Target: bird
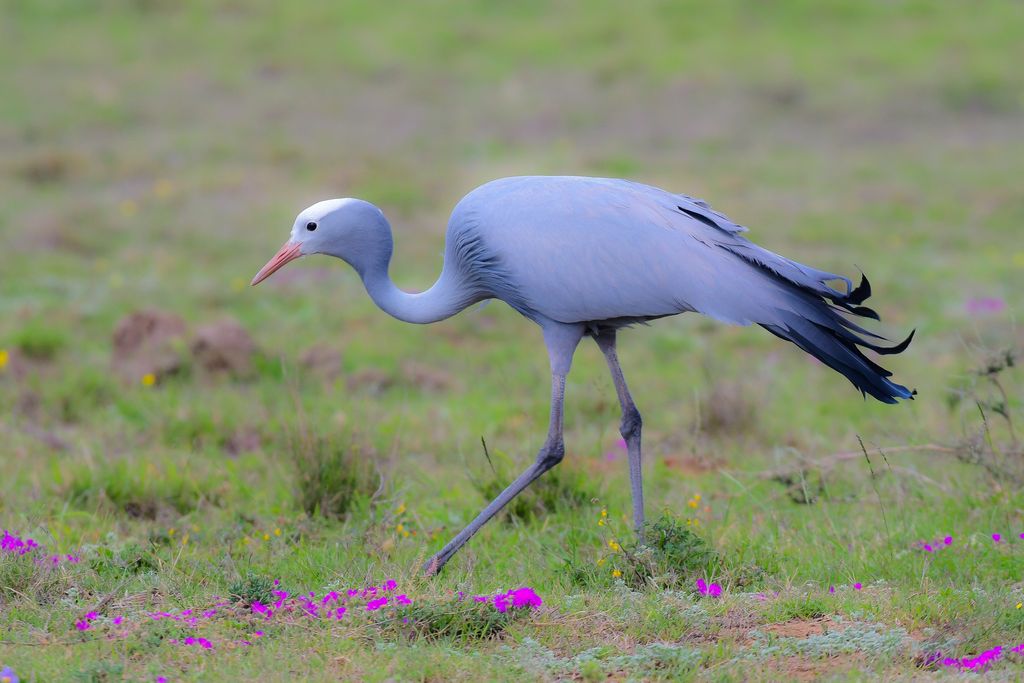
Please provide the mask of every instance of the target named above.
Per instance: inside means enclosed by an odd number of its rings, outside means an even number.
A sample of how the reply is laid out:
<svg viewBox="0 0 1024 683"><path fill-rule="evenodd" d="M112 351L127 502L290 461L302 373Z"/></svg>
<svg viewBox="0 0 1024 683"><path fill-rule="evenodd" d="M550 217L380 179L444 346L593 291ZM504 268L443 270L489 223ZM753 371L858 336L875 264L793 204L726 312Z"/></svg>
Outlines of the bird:
<svg viewBox="0 0 1024 683"><path fill-rule="evenodd" d="M849 278L806 266L756 245L742 234L748 230L697 198L629 180L575 176L519 176L493 180L472 190L454 207L447 226L442 269L437 281L427 290L411 294L396 287L388 273L394 247L390 223L378 207L359 198L321 200L297 214L288 240L251 281L255 286L290 261L315 253L338 257L354 268L377 307L403 322L425 324L444 320L478 302L498 298L540 327L550 362L551 392L548 432L535 460L422 568L433 576L507 503L564 459L563 412L566 382L577 346L585 336L594 340L605 358L621 409L620 433L627 446L634 530L642 542L645 521L642 478L641 415L628 388L617 354L617 331L665 317L693 312L733 325L756 325L793 344L847 378L864 395L892 405L917 393L888 379L893 374L863 354L862 348L886 355L904 352L913 338L914 330L899 344L884 346L885 338L861 327L854 318L880 319L876 312L862 304L872 292L864 273L856 287Z"/></svg>

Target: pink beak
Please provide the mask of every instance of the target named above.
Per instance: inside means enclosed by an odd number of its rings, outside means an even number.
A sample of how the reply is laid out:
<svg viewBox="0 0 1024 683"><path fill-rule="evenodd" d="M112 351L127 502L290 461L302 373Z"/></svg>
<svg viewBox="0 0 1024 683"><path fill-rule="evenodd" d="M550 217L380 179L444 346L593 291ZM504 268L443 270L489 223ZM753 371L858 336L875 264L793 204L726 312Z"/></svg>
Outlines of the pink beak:
<svg viewBox="0 0 1024 683"><path fill-rule="evenodd" d="M287 263L302 256L300 243L290 241L285 243L277 253L255 276L251 282L251 286L254 286L267 278Z"/></svg>

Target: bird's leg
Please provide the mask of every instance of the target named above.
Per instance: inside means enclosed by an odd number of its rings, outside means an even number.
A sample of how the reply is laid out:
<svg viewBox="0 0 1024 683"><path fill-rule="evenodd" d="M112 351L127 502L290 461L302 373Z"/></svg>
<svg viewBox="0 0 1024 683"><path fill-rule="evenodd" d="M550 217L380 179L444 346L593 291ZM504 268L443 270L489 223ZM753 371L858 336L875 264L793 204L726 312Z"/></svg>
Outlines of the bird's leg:
<svg viewBox="0 0 1024 683"><path fill-rule="evenodd" d="M480 512L478 516L437 554L424 565L423 570L427 575L437 574L450 558L481 528L508 503L539 477L559 463L564 458L563 427L563 409L566 378L576 346L582 337L582 327L559 324L544 328L545 341L548 347L552 373L550 418L547 437L537 456L536 461Z"/></svg>
<svg viewBox="0 0 1024 683"><path fill-rule="evenodd" d="M622 420L620 424L620 432L627 445L633 508L634 525L639 540L643 542L644 522L644 508L641 459L641 441L642 419L628 389L616 352L616 332L612 330L603 332L596 336L595 340L605 357L611 374L622 411Z"/></svg>

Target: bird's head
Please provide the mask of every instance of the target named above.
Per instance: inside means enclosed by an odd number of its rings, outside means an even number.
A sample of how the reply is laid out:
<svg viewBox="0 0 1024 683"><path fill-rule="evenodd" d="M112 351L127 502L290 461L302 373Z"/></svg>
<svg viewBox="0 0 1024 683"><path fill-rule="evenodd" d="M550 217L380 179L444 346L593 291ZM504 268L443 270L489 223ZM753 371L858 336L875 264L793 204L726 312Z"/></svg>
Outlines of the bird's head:
<svg viewBox="0 0 1024 683"><path fill-rule="evenodd" d="M322 201L312 205L298 214L293 225L290 237L277 253L253 278L251 285L255 285L267 278L287 263L300 257L312 254L327 254L345 260L361 274L381 260L386 264L391 257L392 245L390 226L380 209L368 202L358 199L342 198Z"/></svg>

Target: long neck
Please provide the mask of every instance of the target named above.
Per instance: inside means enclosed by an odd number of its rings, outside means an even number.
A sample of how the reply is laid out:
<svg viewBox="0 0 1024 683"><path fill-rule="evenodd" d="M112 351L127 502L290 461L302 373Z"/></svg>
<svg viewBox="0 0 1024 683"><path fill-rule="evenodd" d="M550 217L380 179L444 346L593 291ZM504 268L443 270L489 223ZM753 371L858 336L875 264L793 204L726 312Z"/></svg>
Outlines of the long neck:
<svg viewBox="0 0 1024 683"><path fill-rule="evenodd" d="M398 288L392 281L388 272L391 256L389 249L386 259L380 259L362 269L358 269L368 293L378 307L393 317L406 322L421 324L431 323L451 317L479 299L472 294L461 279L446 265L438 279L428 290L420 293L408 293Z"/></svg>

